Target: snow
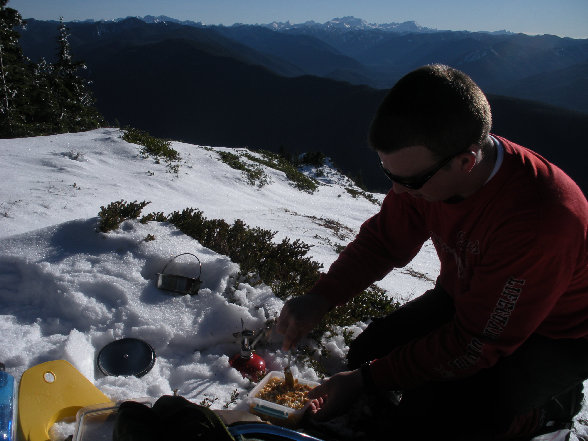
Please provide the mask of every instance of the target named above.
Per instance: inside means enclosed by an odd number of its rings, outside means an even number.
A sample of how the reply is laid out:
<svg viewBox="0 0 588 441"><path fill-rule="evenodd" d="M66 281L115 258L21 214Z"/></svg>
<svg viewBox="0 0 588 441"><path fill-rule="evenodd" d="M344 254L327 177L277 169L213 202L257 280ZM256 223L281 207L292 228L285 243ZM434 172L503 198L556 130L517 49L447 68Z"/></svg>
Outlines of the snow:
<svg viewBox="0 0 588 441"><path fill-rule="evenodd" d="M104 233L97 231L99 209L117 200L150 202L141 213L162 212L166 214L186 208L200 209L207 219L242 220L248 225L276 232L275 241L299 239L312 246L308 255L326 269L337 255L333 244L344 245L354 237L363 221L376 212L379 206L362 197L355 198L344 189L352 185L348 179L327 167L317 176L320 186L313 195L294 189L281 171L264 167L270 183L261 187L248 184L243 174L220 161L218 152L231 149L171 143L182 157L178 173L170 172L165 163L140 156L140 147L122 140L120 130L107 128L87 132L43 137L0 140L0 307L0 360L17 380L30 367L49 360L67 360L113 401L147 397L153 400L175 391L195 403L211 403L212 409L238 408L254 385L229 365L230 357L239 352L239 340L232 335L244 327L255 331L278 314L283 304L266 285L252 285L236 281L239 265L205 247L167 223L126 221L115 231ZM105 376L97 369L95 361L100 349L112 341L126 336L144 339L154 348L158 358L152 370L141 378ZM440 268L433 246L427 242L413 262L377 283L394 299L403 302L431 288ZM202 286L197 296L174 296L157 288L155 278L169 260L182 253L194 253L202 263ZM271 370L282 370L288 358L280 349L280 336L275 334L257 350ZM331 353L325 363L334 369L342 368L347 347L340 335L324 340ZM321 380L314 370L298 362L292 369L295 376L313 381ZM173 261L176 271L195 272L195 261L186 254ZM59 440L72 433L71 423L57 423L51 432L52 439ZM587 426L576 423L577 436L588 436ZM324 221L334 221L343 227L335 232ZM351 329L358 334L365 325L361 323ZM588 419L585 407L578 419ZM236 390L239 395L236 403L230 398ZM306 172L311 175L317 171L309 168ZM384 195L371 195L381 201Z"/></svg>

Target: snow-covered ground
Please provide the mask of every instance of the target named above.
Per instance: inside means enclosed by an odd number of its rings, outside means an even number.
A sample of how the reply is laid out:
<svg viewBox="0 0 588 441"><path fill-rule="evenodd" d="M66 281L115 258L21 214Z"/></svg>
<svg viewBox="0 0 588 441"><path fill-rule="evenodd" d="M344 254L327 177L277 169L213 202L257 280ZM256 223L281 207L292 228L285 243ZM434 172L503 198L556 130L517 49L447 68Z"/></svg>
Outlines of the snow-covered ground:
<svg viewBox="0 0 588 441"><path fill-rule="evenodd" d="M344 188L352 186L351 181L326 167L317 179L322 183L313 195L294 189L282 172L263 167L270 183L261 187L250 185L242 173L220 161L218 152L232 150L219 147L208 148L175 142L171 145L182 157L178 173L170 172L164 163L141 157L139 146L122 141L119 129L100 129L83 133L0 141L0 336L0 360L17 379L32 366L50 360L66 359L113 401L143 397L154 399L174 391L195 402L210 403L213 409L237 407L254 385L229 365L229 358L239 351L239 340L232 335L243 328L257 330L279 313L283 304L268 287L235 282L240 267L229 259L206 248L167 223L126 221L115 232L97 233L99 209L117 200L150 202L142 212L171 212L193 207L202 211L207 219L243 220L247 225L277 232L274 241L299 239L312 246L308 255L327 268L336 257L335 245L344 245L354 237L363 221L378 211L378 205L361 196L355 198ZM108 342L125 337L139 337L153 346L158 357L152 370L141 378L105 376L96 367L96 355ZM433 246L428 242L408 267L394 271L379 283L395 300L405 301L432 287L440 267ZM155 278L169 260L181 253L194 253L202 263L202 288L197 296L170 296L156 287ZM279 336L275 335L259 350L270 370L282 370L289 359L281 352ZM324 341L331 354L326 363L334 370L342 366L347 348L341 336ZM309 380L320 380L315 371L300 363L292 367L295 376ZM72 432L69 424L57 424L51 435L57 440ZM191 268L190 255L176 259L178 268ZM577 437L588 437L587 425L576 423ZM585 423L588 417L585 407L578 418ZM350 330L358 334L366 324L359 324ZM384 195L371 195L381 201Z"/></svg>

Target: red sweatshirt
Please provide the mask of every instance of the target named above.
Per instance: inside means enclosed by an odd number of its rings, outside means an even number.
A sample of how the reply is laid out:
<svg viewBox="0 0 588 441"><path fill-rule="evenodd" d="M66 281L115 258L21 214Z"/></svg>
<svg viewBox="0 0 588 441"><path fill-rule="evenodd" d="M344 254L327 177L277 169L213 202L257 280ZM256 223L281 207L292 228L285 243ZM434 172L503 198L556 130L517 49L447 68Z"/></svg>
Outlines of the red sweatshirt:
<svg viewBox="0 0 588 441"><path fill-rule="evenodd" d="M504 145L504 160L496 175L472 196L458 203L428 202L405 193L398 195L391 191L386 197L379 212L363 224L358 235L311 290L325 296L334 304L342 304L396 267L402 267L412 260L426 240L432 239L442 264L437 283L452 296L457 311L453 321L373 362L371 371L377 386L393 389L402 389L433 380L464 377L495 364L499 359L512 353L533 333L552 338L588 338L588 202L579 187L558 168L537 154L508 140L497 137Z"/></svg>

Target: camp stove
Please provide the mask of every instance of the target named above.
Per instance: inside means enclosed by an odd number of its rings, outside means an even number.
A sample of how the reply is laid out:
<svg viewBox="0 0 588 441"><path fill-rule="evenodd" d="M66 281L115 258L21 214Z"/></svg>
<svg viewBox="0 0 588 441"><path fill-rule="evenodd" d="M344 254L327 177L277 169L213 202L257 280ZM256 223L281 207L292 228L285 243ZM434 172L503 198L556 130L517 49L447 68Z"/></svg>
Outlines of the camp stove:
<svg viewBox="0 0 588 441"><path fill-rule="evenodd" d="M241 373L244 377L256 382L260 380L266 373L266 365L265 360L254 351L254 346L262 339L268 337L274 323L273 319L266 322L265 326L257 331L248 330L244 328L243 320L241 318L242 331L234 333L233 336L237 338L241 338L241 348L240 352L232 356L229 362L230 365Z"/></svg>

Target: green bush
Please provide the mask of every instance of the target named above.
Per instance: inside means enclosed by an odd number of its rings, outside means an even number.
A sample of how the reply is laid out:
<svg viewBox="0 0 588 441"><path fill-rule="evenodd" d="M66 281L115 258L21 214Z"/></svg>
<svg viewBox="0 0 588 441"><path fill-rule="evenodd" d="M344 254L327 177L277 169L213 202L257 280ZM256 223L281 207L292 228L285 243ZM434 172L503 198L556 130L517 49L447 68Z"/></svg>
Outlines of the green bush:
<svg viewBox="0 0 588 441"><path fill-rule="evenodd" d="M181 160L181 156L176 150L171 147L171 141L158 138L151 135L149 133L135 128L128 127L123 130L122 139L130 143L136 144L141 146L141 154L145 157L152 156L158 161L162 158L166 163L169 171L177 174L180 166L176 163Z"/></svg>
<svg viewBox="0 0 588 441"><path fill-rule="evenodd" d="M261 187L270 182L268 177L261 167L244 163L241 159L239 155L230 152L222 151L217 152L220 156L221 160L232 168L242 171L250 185L254 185Z"/></svg>
<svg viewBox="0 0 588 441"><path fill-rule="evenodd" d="M221 161L235 169L243 171L251 185L256 185L261 187L269 182L269 179L261 167L243 162L241 156L252 162L284 172L287 178L297 190L313 193L318 188L318 184L314 179L310 178L297 169L296 165L281 155L261 150L258 150L261 157L248 153L237 154L225 151L218 151Z"/></svg>
<svg viewBox="0 0 588 441"><path fill-rule="evenodd" d="M99 224L99 230L103 232L111 231L117 229L122 222L126 220L138 218L143 208L151 202L144 201L140 203L136 201L129 203L123 200L110 203L107 207L101 206L101 209L98 215L100 219Z"/></svg>
<svg viewBox="0 0 588 441"><path fill-rule="evenodd" d="M240 159L239 155L230 152L224 151L218 151L221 161L228 165L232 168L239 170L244 171L246 170L246 166Z"/></svg>
<svg viewBox="0 0 588 441"><path fill-rule="evenodd" d="M277 244L272 241L276 233L265 229L248 227L243 221L238 219L231 225L221 219L207 219L199 209L187 208L180 212L176 211L167 216L160 212L148 214L141 218L141 222L155 221L171 223L185 234L195 239L202 245L218 253L230 257L232 261L239 264L242 274L249 275L251 279L257 279L271 288L276 296L282 299L305 294L318 280L322 266L307 256L310 246L299 240L290 241L287 237ZM335 327L346 327L358 322L385 315L397 308L399 304L390 301L382 289L373 285L346 304L332 310L311 335L318 343L325 332L334 332ZM137 219L141 211L149 202L127 202L121 200L102 207L99 214L101 231L106 232L118 228L121 222L128 219Z"/></svg>
<svg viewBox="0 0 588 441"><path fill-rule="evenodd" d="M397 302L392 302L386 295L386 291L375 285L371 285L369 288L353 298L345 304L337 307L330 311L313 331L310 336L318 340L321 336L327 332L335 333L334 327L346 327L361 322L388 315L401 305Z"/></svg>
<svg viewBox="0 0 588 441"><path fill-rule="evenodd" d="M365 191L356 189L351 187L345 187L345 189L353 198L363 197L375 205L380 205L380 203L377 198L376 198L371 194Z"/></svg>
<svg viewBox="0 0 588 441"><path fill-rule="evenodd" d="M264 229L247 227L242 220L236 220L231 226L223 220L215 219L209 220L204 217L201 211L190 208L170 214L167 220L184 233L197 240L204 246L220 254L228 255L234 262L240 264L242 274L256 274L262 282L271 287L275 294L282 299L292 295L300 295L310 288L318 278L321 266L306 256L309 246L297 240L293 242L286 238L277 244L271 242L276 233Z"/></svg>
<svg viewBox="0 0 588 441"><path fill-rule="evenodd" d="M318 168L323 166L327 157L321 152L307 152L302 155L300 159L301 164L314 166Z"/></svg>
<svg viewBox="0 0 588 441"><path fill-rule="evenodd" d="M251 160L274 169L284 172L287 178L296 189L312 194L318 187L318 183L313 179L307 176L299 170L296 165L289 161L281 155L262 150L257 151L263 157L260 158L250 154L245 154L246 157Z"/></svg>
<svg viewBox="0 0 588 441"><path fill-rule="evenodd" d="M154 213L150 213L142 217L139 221L144 224L145 224L151 221L163 222L167 222L167 217L164 213L160 212L156 212Z"/></svg>

